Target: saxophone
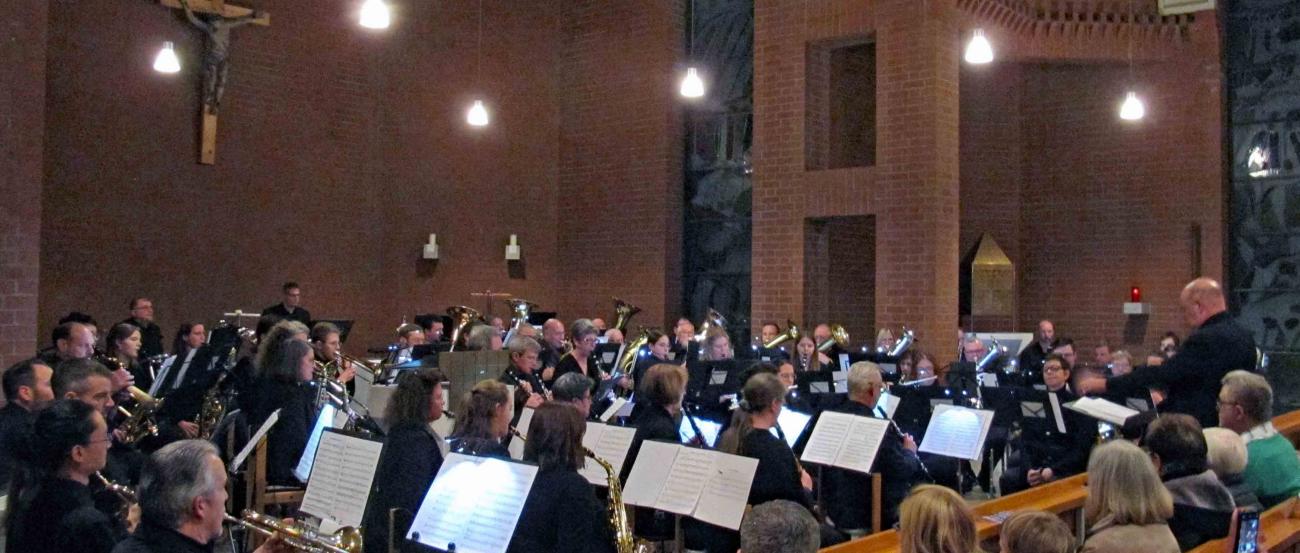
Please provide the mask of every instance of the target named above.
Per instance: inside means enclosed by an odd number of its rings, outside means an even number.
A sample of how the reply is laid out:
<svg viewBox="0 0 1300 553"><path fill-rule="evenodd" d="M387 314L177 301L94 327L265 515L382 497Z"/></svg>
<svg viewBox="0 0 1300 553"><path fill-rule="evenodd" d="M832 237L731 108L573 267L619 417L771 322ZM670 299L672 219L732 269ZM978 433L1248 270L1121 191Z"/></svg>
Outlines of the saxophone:
<svg viewBox="0 0 1300 553"><path fill-rule="evenodd" d="M197 438L205 440L211 439L218 425L224 417L226 412L226 406L221 396L221 387L228 376L229 372L223 372L206 392L203 398L200 412L196 422L199 428Z"/></svg>
<svg viewBox="0 0 1300 553"><path fill-rule="evenodd" d="M589 449L584 448L585 455L606 471L608 490L608 520L614 532L615 542L618 553L648 553L650 548L648 543L636 539L628 522L627 511L622 499L620 479L609 462L597 456Z"/></svg>

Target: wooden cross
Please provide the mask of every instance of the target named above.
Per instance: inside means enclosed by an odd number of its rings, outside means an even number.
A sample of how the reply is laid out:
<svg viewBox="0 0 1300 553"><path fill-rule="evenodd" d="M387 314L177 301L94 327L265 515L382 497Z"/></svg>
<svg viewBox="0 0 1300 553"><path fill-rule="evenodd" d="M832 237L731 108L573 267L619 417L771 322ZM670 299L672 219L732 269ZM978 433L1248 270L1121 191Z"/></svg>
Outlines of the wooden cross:
<svg viewBox="0 0 1300 553"><path fill-rule="evenodd" d="M226 4L224 0L158 0L165 7L183 10L188 20L206 34L203 61L203 84L200 163L210 165L215 163L217 120L221 98L224 91L227 72L231 30L247 24L270 26L270 15L245 7Z"/></svg>

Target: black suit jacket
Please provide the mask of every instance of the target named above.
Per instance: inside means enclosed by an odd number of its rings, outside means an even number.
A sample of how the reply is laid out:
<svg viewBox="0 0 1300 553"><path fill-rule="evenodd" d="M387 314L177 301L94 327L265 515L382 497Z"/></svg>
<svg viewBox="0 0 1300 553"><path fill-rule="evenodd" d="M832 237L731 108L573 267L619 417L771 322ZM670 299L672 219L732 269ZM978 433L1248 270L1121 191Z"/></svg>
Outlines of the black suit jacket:
<svg viewBox="0 0 1300 553"><path fill-rule="evenodd" d="M53 477L43 481L29 505L19 512L11 511L6 543L7 551L29 553L110 553L118 541L124 537L110 518L95 508L89 487L74 481Z"/></svg>
<svg viewBox="0 0 1300 553"><path fill-rule="evenodd" d="M1044 404L1048 417L1041 419L1026 418L1022 420L1023 429L1021 436L1025 448L1027 469L1040 468L1051 468L1055 478L1068 477L1085 471L1092 446L1097 442L1097 424L1093 419L1075 411L1062 407L1062 417L1067 432L1061 433L1056 425L1054 415L1050 414L1051 406ZM1057 392L1058 400L1061 405L1079 399L1074 393L1064 388Z"/></svg>
<svg viewBox="0 0 1300 553"><path fill-rule="evenodd" d="M1018 364L1021 371L1020 376L1023 386L1028 387L1035 385L1040 385L1044 383L1042 376L1042 368L1045 362L1046 357L1051 351L1044 352L1039 342L1035 340L1025 347L1018 357ZM1054 340L1052 346L1055 347L1056 343Z"/></svg>
<svg viewBox="0 0 1300 553"><path fill-rule="evenodd" d="M282 320L292 320L300 322L309 327L311 326L312 319L309 311L302 307L298 307L291 314L287 309L282 302L269 307L262 310L261 315L270 315L278 317Z"/></svg>
<svg viewBox="0 0 1300 553"><path fill-rule="evenodd" d="M605 513L605 506L598 500L591 484L574 469L553 469L538 472L523 509L507 553L548 553L559 551L610 553L615 551L612 532Z"/></svg>
<svg viewBox="0 0 1300 553"><path fill-rule="evenodd" d="M27 446L35 415L11 400L0 412L0 495L6 495L16 462L14 453Z"/></svg>
<svg viewBox="0 0 1300 553"><path fill-rule="evenodd" d="M1223 376L1234 370L1254 371L1256 360L1255 343L1250 333L1230 319L1226 312L1211 317L1186 339L1178 354L1158 366L1140 366L1129 374L1107 380L1107 392L1123 394L1130 397L1141 397L1148 388L1155 387L1167 390L1167 398L1159 408L1163 412L1183 413L1195 417L1203 427L1218 426L1217 401Z"/></svg>
<svg viewBox="0 0 1300 553"><path fill-rule="evenodd" d="M409 524L442 464L443 458L437 442L441 439L426 424L414 423L404 423L393 426L388 432L376 471L372 493L364 519L365 549L367 553L386 553L389 539L388 526L388 513L391 508L400 508L410 512L405 515L396 517L399 522L396 528L399 537L405 536Z"/></svg>
<svg viewBox="0 0 1300 553"><path fill-rule="evenodd" d="M903 447L903 438L892 424L887 430L872 466L872 472L880 473L882 478L882 507L881 520L882 528L889 529L898 519L898 507L913 486L923 480L923 468L917 454ZM827 514L840 529L869 529L871 516L870 494L871 488L871 475L839 468L827 468L824 473ZM849 401L833 411L875 418L874 410L861 403Z"/></svg>

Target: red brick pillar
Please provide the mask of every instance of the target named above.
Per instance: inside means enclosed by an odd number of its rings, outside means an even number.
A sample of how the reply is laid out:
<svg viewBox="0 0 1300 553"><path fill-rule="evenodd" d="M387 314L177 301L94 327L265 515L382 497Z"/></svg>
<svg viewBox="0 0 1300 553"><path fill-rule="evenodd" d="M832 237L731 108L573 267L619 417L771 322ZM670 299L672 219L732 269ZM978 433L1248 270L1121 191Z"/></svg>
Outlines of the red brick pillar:
<svg viewBox="0 0 1300 553"><path fill-rule="evenodd" d="M876 327L891 327L906 324L917 331L920 347L946 361L955 356L958 302L959 180L959 101L958 88L961 45L955 10L952 1L881 0L877 7L877 105L878 157L876 170L877 204Z"/></svg>
<svg viewBox="0 0 1300 553"><path fill-rule="evenodd" d="M40 244L41 198L43 170L46 37L48 9L47 0L16 0L7 4L0 14L0 34L4 34L4 46L0 48L0 193L0 369L33 354L36 348L36 323Z"/></svg>

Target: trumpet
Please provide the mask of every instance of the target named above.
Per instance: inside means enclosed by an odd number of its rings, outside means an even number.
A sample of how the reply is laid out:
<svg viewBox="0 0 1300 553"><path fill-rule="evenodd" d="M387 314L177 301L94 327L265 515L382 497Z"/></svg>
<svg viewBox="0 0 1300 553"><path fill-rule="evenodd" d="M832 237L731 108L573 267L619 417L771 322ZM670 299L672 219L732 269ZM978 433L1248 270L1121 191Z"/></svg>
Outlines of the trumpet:
<svg viewBox="0 0 1300 553"><path fill-rule="evenodd" d="M246 508L238 519L226 513L223 518L228 523L240 526L267 537L279 535L282 541L293 549L307 553L361 553L363 549L363 539L360 531L353 527L345 527L332 534L322 534L318 531L299 522L287 523Z"/></svg>
<svg viewBox="0 0 1300 553"><path fill-rule="evenodd" d="M816 346L818 351L824 353L830 351L833 346L837 345L842 348L847 347L849 339L849 335L847 331L842 325L836 324L830 325L831 331L831 337Z"/></svg>

